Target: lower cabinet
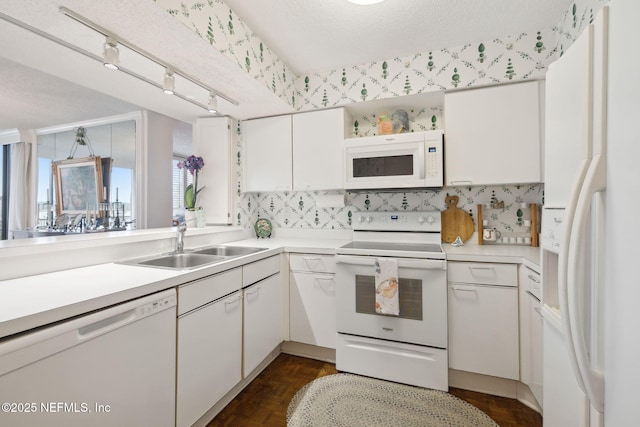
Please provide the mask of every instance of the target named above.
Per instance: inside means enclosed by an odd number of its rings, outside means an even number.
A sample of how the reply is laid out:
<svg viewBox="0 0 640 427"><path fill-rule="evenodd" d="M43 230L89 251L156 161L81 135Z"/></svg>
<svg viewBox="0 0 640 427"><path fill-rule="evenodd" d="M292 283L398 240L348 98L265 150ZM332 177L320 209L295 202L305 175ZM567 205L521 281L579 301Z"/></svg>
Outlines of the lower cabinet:
<svg viewBox="0 0 640 427"><path fill-rule="evenodd" d="M242 346L242 291L237 291L228 296L217 300L188 313L178 319L177 397L177 427L190 426L203 415L221 398L241 380Z"/></svg>
<svg viewBox="0 0 640 427"><path fill-rule="evenodd" d="M289 329L291 341L335 349L336 345L336 311L335 288L335 257L331 255L291 254L290 259L290 324Z"/></svg>
<svg viewBox="0 0 640 427"><path fill-rule="evenodd" d="M449 291L448 310L449 332L449 367L453 369L515 380L519 380L519 341L517 265L503 264L449 262ZM468 282L452 281L452 279L467 278Z"/></svg>
<svg viewBox="0 0 640 427"><path fill-rule="evenodd" d="M279 272L244 289L244 357L243 378L248 376L282 341L282 280Z"/></svg>
<svg viewBox="0 0 640 427"><path fill-rule="evenodd" d="M543 339L542 335L543 321L541 310L541 303L537 296L541 287L540 275L527 267L521 265L520 280L520 328L521 342L520 346L521 352L521 381L529 387L540 406L543 402L542 396L543 380L543 351L542 347Z"/></svg>

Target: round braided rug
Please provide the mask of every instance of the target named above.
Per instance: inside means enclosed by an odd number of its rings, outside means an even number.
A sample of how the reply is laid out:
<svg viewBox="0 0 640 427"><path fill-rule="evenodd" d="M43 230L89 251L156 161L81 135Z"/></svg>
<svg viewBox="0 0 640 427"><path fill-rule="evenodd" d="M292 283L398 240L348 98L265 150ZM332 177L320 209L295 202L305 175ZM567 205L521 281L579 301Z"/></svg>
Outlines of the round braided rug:
<svg viewBox="0 0 640 427"><path fill-rule="evenodd" d="M408 427L415 426L434 427L453 426L468 427L472 426L485 427L494 427L499 426L483 412L466 402L445 392L404 385L356 375L340 373L319 378L309 383L299 390L290 402L287 413L287 423L288 427L335 426L354 427L389 426Z"/></svg>

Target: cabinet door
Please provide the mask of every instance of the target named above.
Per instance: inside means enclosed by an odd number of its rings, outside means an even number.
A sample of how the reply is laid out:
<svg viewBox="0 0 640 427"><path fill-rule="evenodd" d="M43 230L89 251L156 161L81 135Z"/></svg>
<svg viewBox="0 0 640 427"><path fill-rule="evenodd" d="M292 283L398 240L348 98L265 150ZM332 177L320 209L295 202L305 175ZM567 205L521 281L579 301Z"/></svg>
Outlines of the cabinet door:
<svg viewBox="0 0 640 427"><path fill-rule="evenodd" d="M516 287L487 286L449 283L449 368L516 380L519 378L518 296Z"/></svg>
<svg viewBox="0 0 640 427"><path fill-rule="evenodd" d="M293 341L335 349L336 345L335 281L333 274L294 273L290 273L290 340Z"/></svg>
<svg viewBox="0 0 640 427"><path fill-rule="evenodd" d="M244 360L243 377L248 376L282 341L282 296L281 275L278 273L244 289Z"/></svg>
<svg viewBox="0 0 640 427"><path fill-rule="evenodd" d="M482 185L541 182L540 121L539 99L540 83L530 82L495 86L486 88L458 91L445 94L445 185Z"/></svg>
<svg viewBox="0 0 640 427"><path fill-rule="evenodd" d="M249 192L291 191L292 187L292 154L291 115L281 116L250 120L243 122L243 141L245 149L244 162L244 174L245 184L244 191Z"/></svg>
<svg viewBox="0 0 640 427"><path fill-rule="evenodd" d="M531 390L539 405L542 405L542 332L543 322L540 310L541 304L539 300L534 296L535 291L540 288L540 275L536 272L524 266L521 266L519 279L520 287L519 292L520 314L520 381L527 385Z"/></svg>
<svg viewBox="0 0 640 427"><path fill-rule="evenodd" d="M529 308L530 336L530 341L531 345L530 350L530 361L531 365L530 370L531 376L529 386L539 404L542 405L543 399L543 351L542 347L543 333L543 320L541 312L541 303L529 294L530 302Z"/></svg>
<svg viewBox="0 0 640 427"><path fill-rule="evenodd" d="M223 117L217 118L205 118L197 120L194 128L193 149L194 155L203 157L206 165L199 175L198 188L207 188L197 196L197 205L206 211L206 222L212 224L228 224L232 223L233 195L232 175L231 168L232 162L231 148L232 141L230 129L231 125L230 119Z"/></svg>
<svg viewBox="0 0 640 427"><path fill-rule="evenodd" d="M178 318L177 381L177 427L190 426L197 420L241 380L242 342L242 293L238 291L228 296Z"/></svg>
<svg viewBox="0 0 640 427"><path fill-rule="evenodd" d="M332 109L302 113L293 115L293 187L295 191L343 189L344 163L343 164L344 150L343 146L346 124L344 108Z"/></svg>

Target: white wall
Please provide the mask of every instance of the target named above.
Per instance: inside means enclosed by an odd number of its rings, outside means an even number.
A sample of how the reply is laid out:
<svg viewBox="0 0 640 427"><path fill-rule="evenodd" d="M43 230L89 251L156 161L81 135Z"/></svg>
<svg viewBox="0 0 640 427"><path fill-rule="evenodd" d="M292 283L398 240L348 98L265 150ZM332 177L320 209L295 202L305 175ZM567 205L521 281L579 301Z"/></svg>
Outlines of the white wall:
<svg viewBox="0 0 640 427"><path fill-rule="evenodd" d="M145 127L145 153L140 153L145 165L142 175L146 169L146 176L139 188L137 196L146 213L144 223L139 224L139 228L151 228L168 227L172 225L172 174L173 140L174 131L179 126L180 122L176 120L147 110L144 121Z"/></svg>

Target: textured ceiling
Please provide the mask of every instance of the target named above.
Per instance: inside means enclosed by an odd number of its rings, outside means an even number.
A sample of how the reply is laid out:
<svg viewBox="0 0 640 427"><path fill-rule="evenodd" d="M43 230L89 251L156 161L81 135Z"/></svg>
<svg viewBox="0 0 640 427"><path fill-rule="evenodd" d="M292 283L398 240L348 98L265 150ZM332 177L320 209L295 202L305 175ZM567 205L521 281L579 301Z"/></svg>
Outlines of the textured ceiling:
<svg viewBox="0 0 640 427"><path fill-rule="evenodd" d="M370 62L494 39L498 37L552 28L557 25L572 0L389 0L370 6L355 5L345 0L225 0L226 4L296 73L307 74L317 71L362 64Z"/></svg>
<svg viewBox="0 0 640 427"><path fill-rule="evenodd" d="M551 27L558 23L571 0L391 0L369 7L352 5L345 0L225 0L226 4L294 71L304 73L365 63L509 35ZM188 123L209 115L206 111L185 101L164 95L159 89L124 74L104 69L96 60L89 59L0 19L0 130L11 128L38 128L109 116L138 109L148 109ZM292 108L247 74L238 71L237 65L215 50L189 28L165 12L152 0L0 0L0 12L98 55L102 54L104 38L59 12L59 6L65 6L198 78L203 82L237 100L238 106L219 101L219 112L240 119L292 112ZM161 81L157 64L140 63L138 70L156 81ZM121 58L128 53L121 49Z"/></svg>

